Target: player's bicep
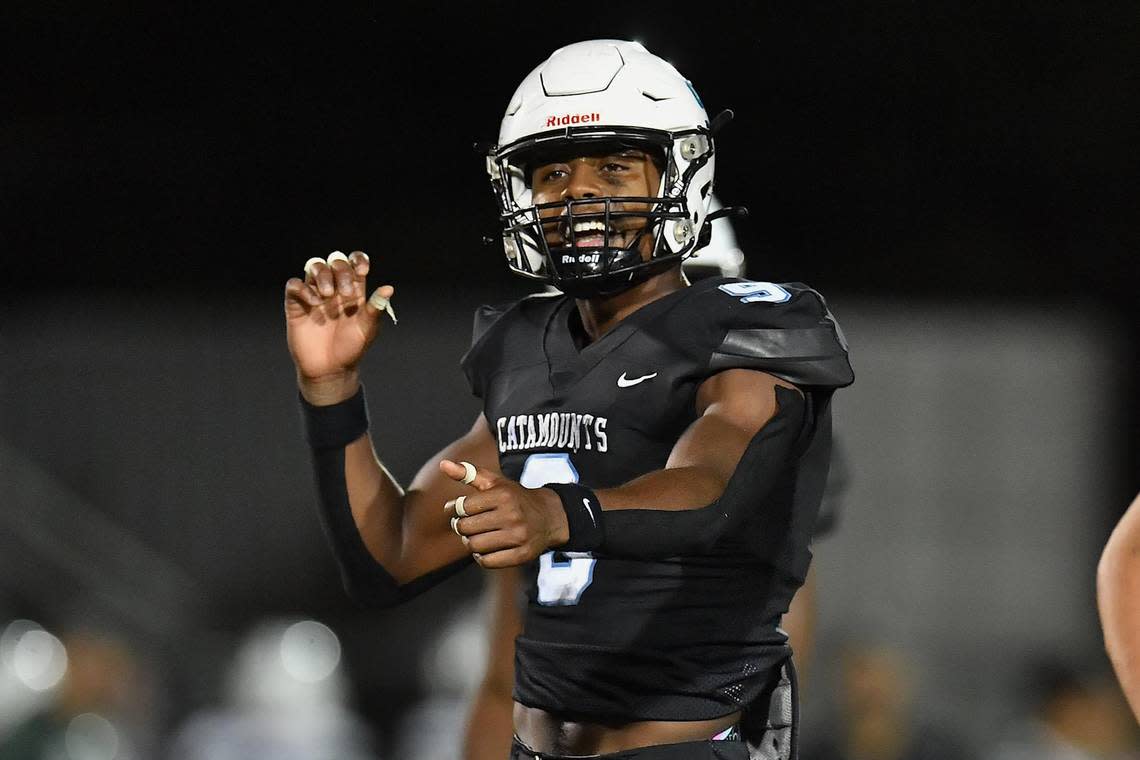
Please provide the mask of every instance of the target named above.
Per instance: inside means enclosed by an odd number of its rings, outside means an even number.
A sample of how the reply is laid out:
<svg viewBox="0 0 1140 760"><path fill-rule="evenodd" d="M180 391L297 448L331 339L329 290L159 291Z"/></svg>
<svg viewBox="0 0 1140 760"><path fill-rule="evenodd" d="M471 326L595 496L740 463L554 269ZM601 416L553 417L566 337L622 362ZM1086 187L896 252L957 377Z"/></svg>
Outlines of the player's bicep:
<svg viewBox="0 0 1140 760"><path fill-rule="evenodd" d="M650 559L714 552L721 537L740 529L756 507L766 499L792 461L806 421L806 403L801 394L774 377L753 371L729 370L706 382L698 395L701 414L678 441L665 470L648 474L617 491L634 490L629 486L640 485L640 491L629 495L639 497L643 504L654 504L652 510L637 506L611 508L606 500L604 554L631 559ZM750 543L758 555L768 549L760 542ZM684 500L685 506L673 506Z"/></svg>
<svg viewBox="0 0 1140 760"><path fill-rule="evenodd" d="M698 389L696 402L698 417L678 440L669 457L666 468L697 468L713 472L725 482L731 477L750 442L779 411L775 389L779 387L795 389L792 385L769 374L753 370L730 369L710 377Z"/></svg>

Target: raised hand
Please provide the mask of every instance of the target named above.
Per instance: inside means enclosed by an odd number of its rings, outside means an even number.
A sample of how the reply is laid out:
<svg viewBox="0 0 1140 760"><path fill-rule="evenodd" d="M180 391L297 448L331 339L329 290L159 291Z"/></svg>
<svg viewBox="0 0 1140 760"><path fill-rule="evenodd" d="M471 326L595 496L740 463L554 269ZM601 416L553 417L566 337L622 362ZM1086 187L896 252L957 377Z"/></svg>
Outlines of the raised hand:
<svg viewBox="0 0 1140 760"><path fill-rule="evenodd" d="M452 519L452 528L481 567L492 569L520 565L532 560L549 549L565 544L569 539L569 530L563 508L557 494L548 489L529 489L506 477L466 463L459 463L445 459L440 462L440 470L449 477L470 487L471 493L447 502L444 507L445 517Z"/></svg>
<svg viewBox="0 0 1140 760"><path fill-rule="evenodd" d="M305 268L305 279L291 278L286 282L284 304L289 349L296 366L301 392L314 404L328 404L343 400L354 393L358 383L357 368L366 350L378 334L381 312L395 291L391 285L380 286L366 301L365 282L370 264L368 256L359 250L348 256L336 251L326 259L310 259Z"/></svg>

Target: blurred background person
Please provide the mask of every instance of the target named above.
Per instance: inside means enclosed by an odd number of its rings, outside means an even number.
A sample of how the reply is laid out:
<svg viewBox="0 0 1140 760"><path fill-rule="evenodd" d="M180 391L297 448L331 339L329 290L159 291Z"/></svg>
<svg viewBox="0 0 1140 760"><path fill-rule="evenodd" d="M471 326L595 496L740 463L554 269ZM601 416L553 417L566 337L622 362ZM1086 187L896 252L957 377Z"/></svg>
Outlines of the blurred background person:
<svg viewBox="0 0 1140 760"><path fill-rule="evenodd" d="M153 697L142 668L126 642L107 632L78 628L70 629L58 638L28 621L17 621L6 629L3 645L3 667L14 672L32 694L39 692L47 696L40 707L0 734L0 760L134 760L147 757L153 746Z"/></svg>
<svg viewBox="0 0 1140 760"><path fill-rule="evenodd" d="M463 603L445 618L427 643L419 659L418 678L424 697L410 705L401 721L395 745L394 757L421 760L458 760L463 757L463 719L472 696L479 684L482 669L488 655L487 624L502 625L502 617L496 613L494 619L484 600ZM512 731L510 707L506 710L505 745L497 746L498 753L490 755L495 760L505 760L508 755ZM486 570L488 584L505 572L517 572L514 568L507 570ZM491 731L494 727L489 724L480 726L481 731ZM506 700L510 705L510 691L508 686Z"/></svg>
<svg viewBox="0 0 1140 760"><path fill-rule="evenodd" d="M951 731L918 714L915 685L917 674L903 651L894 647L879 645L850 647L841 655L840 680L835 689L834 715L824 724L830 728L806 737L802 760L969 760L975 756Z"/></svg>
<svg viewBox="0 0 1140 760"><path fill-rule="evenodd" d="M1120 690L1104 670L1096 667L1080 667L1067 663L1062 657L1040 662L1032 668L1025 680L1033 707L1027 716L1013 724L983 760L1134 760L1140 757L1135 726Z"/></svg>
<svg viewBox="0 0 1140 760"><path fill-rule="evenodd" d="M377 760L367 726L348 707L348 686L341 667L341 646L334 631L313 620L288 621L274 620L257 624L241 642L227 673L224 700L219 706L196 711L175 733L168 756L169 760L313 760L317 758L336 758L340 760Z"/></svg>

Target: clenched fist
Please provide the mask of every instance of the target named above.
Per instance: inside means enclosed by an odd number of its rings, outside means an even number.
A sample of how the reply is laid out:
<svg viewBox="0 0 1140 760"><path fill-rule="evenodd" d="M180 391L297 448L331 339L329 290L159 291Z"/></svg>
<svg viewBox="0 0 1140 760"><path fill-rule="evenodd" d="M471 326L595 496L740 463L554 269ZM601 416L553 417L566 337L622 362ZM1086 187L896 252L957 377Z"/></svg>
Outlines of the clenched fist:
<svg viewBox="0 0 1140 760"><path fill-rule="evenodd" d="M284 304L288 346L296 367L300 391L311 404L326 405L345 400L354 394L359 383L357 368L366 350L378 334L381 310L391 311L388 301L395 291L389 284L379 287L370 299L366 299L365 284L370 264L368 256L359 250L348 256L336 251L326 259L310 259L305 268L305 279L291 278L286 282Z"/></svg>
<svg viewBox="0 0 1140 760"><path fill-rule="evenodd" d="M450 519L453 530L482 567L492 569L521 565L534 559L549 549L565 544L570 538L566 516L557 494L548 489L529 489L499 474L471 465L445 459L440 462L440 470L451 479L469 487L472 492L447 502L444 507L445 517Z"/></svg>

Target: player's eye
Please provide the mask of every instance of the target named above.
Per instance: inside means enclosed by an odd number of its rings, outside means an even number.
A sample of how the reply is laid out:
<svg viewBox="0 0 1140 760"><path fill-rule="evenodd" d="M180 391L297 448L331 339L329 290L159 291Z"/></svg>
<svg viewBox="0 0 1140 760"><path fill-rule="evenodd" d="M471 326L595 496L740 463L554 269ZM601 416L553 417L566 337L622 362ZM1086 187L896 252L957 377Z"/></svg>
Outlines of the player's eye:
<svg viewBox="0 0 1140 760"><path fill-rule="evenodd" d="M607 162L602 167L603 171L614 173L618 173L629 170L629 167L627 164L616 162Z"/></svg>
<svg viewBox="0 0 1140 760"><path fill-rule="evenodd" d="M549 183L559 181L569 175L564 166L556 165L541 167L535 171L534 178L537 183Z"/></svg>

